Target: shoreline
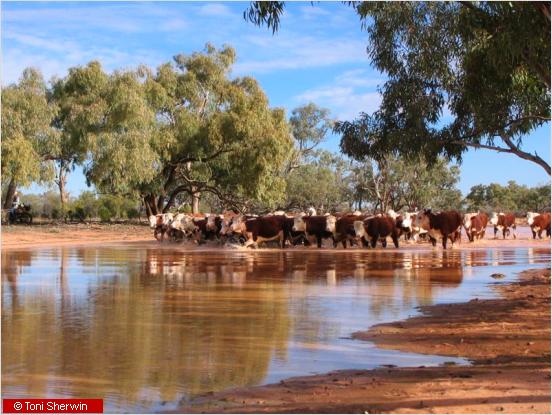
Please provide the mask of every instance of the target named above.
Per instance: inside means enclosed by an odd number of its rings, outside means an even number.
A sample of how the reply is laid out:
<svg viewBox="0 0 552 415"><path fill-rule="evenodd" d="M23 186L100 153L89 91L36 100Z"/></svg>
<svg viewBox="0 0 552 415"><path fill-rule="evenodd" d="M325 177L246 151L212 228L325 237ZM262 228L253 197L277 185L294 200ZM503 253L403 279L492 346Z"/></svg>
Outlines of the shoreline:
<svg viewBox="0 0 552 415"><path fill-rule="evenodd" d="M421 307L422 315L395 322L380 324L353 334L354 338L372 341L379 347L404 351L466 358L472 361L472 365L447 365L436 367L385 367L369 370L340 370L324 374L290 378L275 384L238 388L205 395L181 404L176 412L208 413L436 413L550 413L550 268L527 270L519 273L515 282L494 284L498 298L485 300L474 299L463 303L443 304Z"/></svg>

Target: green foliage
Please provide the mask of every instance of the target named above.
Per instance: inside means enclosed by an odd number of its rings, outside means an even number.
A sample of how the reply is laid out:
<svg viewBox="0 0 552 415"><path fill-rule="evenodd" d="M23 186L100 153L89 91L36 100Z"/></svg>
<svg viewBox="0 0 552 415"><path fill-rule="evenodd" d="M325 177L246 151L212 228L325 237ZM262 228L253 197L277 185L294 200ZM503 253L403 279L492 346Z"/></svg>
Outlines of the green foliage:
<svg viewBox="0 0 552 415"><path fill-rule="evenodd" d="M376 211L386 211L391 208L396 211L405 210L412 210L430 207L436 209L460 209L462 205L462 194L456 187L458 183L460 170L456 165L449 166L445 159L440 158L435 162L428 162L420 157L414 161L390 155L384 159L353 163L348 181L355 202L359 208L364 206Z"/></svg>
<svg viewBox="0 0 552 415"><path fill-rule="evenodd" d="M98 210L98 214L101 221L104 222L109 222L113 216L111 211L105 206L100 206Z"/></svg>
<svg viewBox="0 0 552 415"><path fill-rule="evenodd" d="M482 148L509 153L538 164L550 174L550 166L538 155L523 151L522 142L525 136L539 126L550 121L550 3L544 2L346 2L356 10L369 39L368 52L373 65L389 77L382 88L382 104L374 114L361 113L357 120L336 123L335 131L342 135L341 146L344 153L360 161L364 158L381 159L392 153L415 159L420 153L433 162L440 156L461 161L462 154L470 148ZM279 26L286 2L252 2L243 17L255 24L268 26L275 32Z"/></svg>
<svg viewBox="0 0 552 415"><path fill-rule="evenodd" d="M249 77L230 79L229 74L235 59L235 51L228 46L218 50L208 44L204 52L175 56L174 62L161 65L155 72L143 66L134 71L117 72L83 92L80 99L89 102L85 108L99 109L101 119L93 119L87 129L91 142L91 161L86 170L87 179L103 193L140 194L153 212L168 209L182 192L199 196L204 192L210 192L232 204L247 204L254 200L267 204L274 204L282 198L285 182L278 174L292 147L284 111L270 108L266 97L256 81ZM95 105L97 99L103 104Z"/></svg>
<svg viewBox="0 0 552 415"><path fill-rule="evenodd" d="M286 169L288 173L299 166L303 163L307 162L317 146L327 138L327 135L333 127L333 122L330 118L330 110L318 107L315 103L310 103L293 110L289 121L294 142L294 147L289 157L288 165Z"/></svg>
<svg viewBox="0 0 552 415"><path fill-rule="evenodd" d="M1 169L2 183L11 181L21 186L26 186L34 182L43 182L52 178L51 164L45 160L47 144L54 133L49 124L56 110L48 103L45 84L41 74L37 70L30 68L24 71L18 84L13 84L2 88L1 132L2 136L1 153L2 158Z"/></svg>
<svg viewBox="0 0 552 415"><path fill-rule="evenodd" d="M287 183L286 198L285 205L286 209L295 208L293 209L305 210L312 206L321 211L327 211L334 210L346 200L346 188L344 183L345 163L341 158L326 151L320 151L315 153L315 157L309 162L299 166L286 176Z"/></svg>
<svg viewBox="0 0 552 415"><path fill-rule="evenodd" d="M469 147L484 148L511 153L541 165L550 175L550 166L536 155L524 152L521 147L523 137L539 126L550 121L550 21L543 12L532 4L519 2L395 2L389 3L363 2L355 5L369 36L369 55L376 68L387 74L389 78L382 88L382 102L379 110L370 115L363 114L353 122L338 123L335 130L342 134L341 147L345 153L356 158L367 156L378 158L392 151L408 158L421 153L433 160L439 155L459 159ZM449 110L453 120L446 115Z"/></svg>
<svg viewBox="0 0 552 415"><path fill-rule="evenodd" d="M471 211L475 210L515 212L522 213L529 211L542 212L550 209L550 200L551 194L549 185L538 186L530 188L524 185L520 185L513 181L509 181L507 186L503 186L494 182L488 185L481 184L472 187L466 198L467 209Z"/></svg>

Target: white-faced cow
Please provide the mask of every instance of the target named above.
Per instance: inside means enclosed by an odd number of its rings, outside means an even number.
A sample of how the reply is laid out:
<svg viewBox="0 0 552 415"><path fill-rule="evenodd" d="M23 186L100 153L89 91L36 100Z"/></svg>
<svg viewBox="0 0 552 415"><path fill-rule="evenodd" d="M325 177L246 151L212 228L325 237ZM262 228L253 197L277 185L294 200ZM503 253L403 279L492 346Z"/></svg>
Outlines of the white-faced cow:
<svg viewBox="0 0 552 415"><path fill-rule="evenodd" d="M433 246L436 246L438 238L442 239L443 248L446 249L448 239L450 239L454 247L455 242L461 238L460 234L462 223L462 217L460 213L456 211L450 211L434 213L429 209L418 212L414 221L416 227L426 230Z"/></svg>
<svg viewBox="0 0 552 415"><path fill-rule="evenodd" d="M551 231L551 217L550 213L543 213L527 212L527 221L531 229L534 239L538 238L542 238L542 232L545 231L547 237L550 237Z"/></svg>
<svg viewBox="0 0 552 415"><path fill-rule="evenodd" d="M486 228L488 221L488 217L486 213L482 212L474 212L472 213L465 213L463 220L463 225L467 235L470 242L473 242L477 239L483 239L485 235Z"/></svg>
<svg viewBox="0 0 552 415"><path fill-rule="evenodd" d="M286 217L282 215L278 215L274 216L266 216L247 219L245 216L237 216L232 221L231 228L232 232L242 235L245 239L245 247L252 245L258 248L258 244L269 241L278 240L281 247L285 248L286 235L285 234L285 223Z"/></svg>
<svg viewBox="0 0 552 415"><path fill-rule="evenodd" d="M335 247L341 242L345 249L348 241L351 247L352 247L354 241L358 239L355 233L354 222L363 220L365 218L359 214L348 214L337 218L336 216L330 215L326 217L326 230L331 233L332 233Z"/></svg>
<svg viewBox="0 0 552 415"><path fill-rule="evenodd" d="M510 232L510 227L512 230L512 234L514 239L516 239L516 229L515 216L513 213L493 212L491 218L489 222L494 228L494 237L496 240L498 231L502 231L504 240Z"/></svg>
<svg viewBox="0 0 552 415"><path fill-rule="evenodd" d="M363 246L368 246L369 243L372 248L375 248L378 240L380 240L383 248L387 247L387 236L391 237L396 248L399 248L399 240L400 232L395 219L389 216L383 216L379 215L377 216L370 217L361 221L357 220L353 224L356 236L362 241Z"/></svg>
<svg viewBox="0 0 552 415"><path fill-rule="evenodd" d="M294 223L292 229L295 232L303 232L308 239L316 239L318 248L321 248L323 239L328 238L333 238L333 234L327 230L327 216L316 215L310 216L303 216L299 215L294 218Z"/></svg>
<svg viewBox="0 0 552 415"><path fill-rule="evenodd" d="M173 216L172 213L166 213L162 214L153 215L149 216L149 223L151 228L154 229L154 237L159 241L163 241L165 233L170 229L170 225L173 220Z"/></svg>

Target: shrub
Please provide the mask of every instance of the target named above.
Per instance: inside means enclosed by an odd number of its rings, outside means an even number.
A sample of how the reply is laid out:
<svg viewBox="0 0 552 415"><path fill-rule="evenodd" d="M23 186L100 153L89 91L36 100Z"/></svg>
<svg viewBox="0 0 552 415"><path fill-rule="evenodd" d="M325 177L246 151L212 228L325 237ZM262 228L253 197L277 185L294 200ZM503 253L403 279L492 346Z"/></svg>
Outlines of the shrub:
<svg viewBox="0 0 552 415"><path fill-rule="evenodd" d="M102 222L109 222L112 216L112 214L108 208L104 206L101 206L98 210L98 214Z"/></svg>

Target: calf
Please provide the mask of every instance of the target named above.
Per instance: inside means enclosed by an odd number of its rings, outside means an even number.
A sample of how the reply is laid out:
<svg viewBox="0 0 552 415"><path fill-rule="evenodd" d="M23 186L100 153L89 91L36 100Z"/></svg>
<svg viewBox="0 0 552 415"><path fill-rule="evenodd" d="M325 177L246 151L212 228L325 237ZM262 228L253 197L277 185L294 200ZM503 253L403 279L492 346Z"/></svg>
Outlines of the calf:
<svg viewBox="0 0 552 415"><path fill-rule="evenodd" d="M414 232L412 224L412 219L415 215L415 213L406 212L402 214L397 213L392 210L388 210L388 216L392 218L396 221L396 225L399 230L399 234L405 236L405 241L410 240L413 236L413 232Z"/></svg>
<svg viewBox="0 0 552 415"><path fill-rule="evenodd" d="M422 212L418 212L415 218L415 224L418 228L426 230L433 246L436 246L437 240L438 238L442 238L442 244L445 250L447 246L447 239L450 239L453 246L457 239L460 239L460 231L462 224L462 217L460 213L456 211L450 211L434 213L429 209L427 209Z"/></svg>
<svg viewBox="0 0 552 415"><path fill-rule="evenodd" d="M327 238L333 238L333 234L327 230L327 216L315 215L310 216L296 216L294 219L294 223L292 229L295 232L301 232L306 235L307 239L310 237L316 239L318 248L321 248L322 244L322 239Z"/></svg>
<svg viewBox="0 0 552 415"><path fill-rule="evenodd" d="M396 220L389 216L374 216L361 221L358 220L354 222L354 228L356 236L361 239L363 246L368 246L368 242L372 246L370 247L375 248L378 240L380 240L383 248L387 247L387 242L386 238L390 235L396 248L399 248L399 241L400 231L396 224Z"/></svg>
<svg viewBox="0 0 552 415"><path fill-rule="evenodd" d="M475 239L483 239L485 235L486 228L488 220L487 214L483 212L477 213L468 213L464 215L463 224L467 235L470 242L474 242Z"/></svg>
<svg viewBox="0 0 552 415"><path fill-rule="evenodd" d="M246 239L245 244L246 247L252 245L258 247L258 244L267 241L278 240L281 247L285 249L285 216L279 215L274 216L266 216L247 219L245 216L240 216L233 219L231 227L232 231L235 233L243 235Z"/></svg>
<svg viewBox="0 0 552 415"><path fill-rule="evenodd" d="M510 228L512 228L513 239L516 239L516 230L515 215L512 213L499 213L493 212L491 218L489 222L494 228L494 238L497 239L497 233L500 229L503 235L504 240L510 232Z"/></svg>
<svg viewBox="0 0 552 415"><path fill-rule="evenodd" d="M550 238L551 232L551 217L550 213L541 213L527 212L527 221L531 229L533 235L533 239L537 238L541 239L543 230L546 231L546 236Z"/></svg>

